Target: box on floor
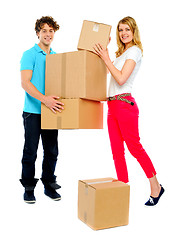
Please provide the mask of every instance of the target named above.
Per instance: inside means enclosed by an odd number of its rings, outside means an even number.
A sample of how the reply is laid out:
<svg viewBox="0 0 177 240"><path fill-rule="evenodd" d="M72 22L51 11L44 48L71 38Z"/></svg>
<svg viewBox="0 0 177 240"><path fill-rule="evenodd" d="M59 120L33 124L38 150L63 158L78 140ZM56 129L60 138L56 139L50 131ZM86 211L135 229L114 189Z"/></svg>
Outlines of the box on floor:
<svg viewBox="0 0 177 240"><path fill-rule="evenodd" d="M100 179L84 180L80 180L78 184L78 218L85 223L90 227L95 230L114 227L119 226L128 225L129 221L129 202L130 186L113 178L102 178Z"/></svg>

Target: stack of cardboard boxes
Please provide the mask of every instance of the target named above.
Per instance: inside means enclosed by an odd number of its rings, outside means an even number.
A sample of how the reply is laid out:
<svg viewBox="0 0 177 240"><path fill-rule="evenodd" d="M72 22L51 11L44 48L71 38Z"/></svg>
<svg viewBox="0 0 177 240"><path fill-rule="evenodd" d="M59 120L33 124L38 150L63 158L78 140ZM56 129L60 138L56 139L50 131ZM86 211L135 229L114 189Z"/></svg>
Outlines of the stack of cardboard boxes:
<svg viewBox="0 0 177 240"><path fill-rule="evenodd" d="M64 109L61 113L57 112L56 114L44 105L41 105L41 125L42 129L99 129L103 128L103 103L99 102L106 100L107 76L107 72L106 67L102 59L95 54L93 47L96 43L101 43L106 48L109 41L111 26L84 20L78 44L78 51L57 54L47 55L46 60L46 68L45 91L46 95L54 95L59 96L64 104Z"/></svg>
<svg viewBox="0 0 177 240"><path fill-rule="evenodd" d="M99 102L106 100L106 89L107 71L104 62L94 52L93 46L97 43L101 43L106 49L109 39L111 26L88 21L84 21L83 24L78 45L78 51L51 55L47 55L46 62L46 83L45 87L46 95L54 95L59 96L64 104L65 109L60 114L59 112L55 114L43 104L41 106L41 123L42 129L96 129L103 128L103 103ZM129 185L112 178L104 178L102 179L80 180L78 186L78 215L79 219L95 230L118 226L127 225L129 220L129 195L130 189Z"/></svg>

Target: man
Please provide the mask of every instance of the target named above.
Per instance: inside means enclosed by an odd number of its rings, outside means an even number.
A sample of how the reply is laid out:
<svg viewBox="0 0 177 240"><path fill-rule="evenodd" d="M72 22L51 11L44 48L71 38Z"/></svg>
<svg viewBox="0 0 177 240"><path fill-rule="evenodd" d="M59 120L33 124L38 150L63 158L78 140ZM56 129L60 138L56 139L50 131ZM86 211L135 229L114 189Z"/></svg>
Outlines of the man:
<svg viewBox="0 0 177 240"><path fill-rule="evenodd" d="M46 55L55 53L50 47L54 37L55 32L59 30L59 26L53 18L47 16L37 20L35 26L35 30L39 40L39 43L34 45L34 47L24 52L21 61L21 81L22 87L25 91L25 102L23 111L23 115L25 134L25 140L22 161L22 177L20 180L25 189L24 197L24 201L28 203L35 203L34 189L38 180L35 177L35 163L37 156L38 145L40 136L41 136L43 146L44 154L42 168L42 175L41 179L44 186L44 193L46 195L54 200L60 200L61 196L55 191L61 187L56 182L56 177L54 173L57 161L58 151L58 130L41 130L41 103L45 104L49 108L55 113L57 111L61 112L63 108L63 103L59 102L59 96L45 96L45 67Z"/></svg>

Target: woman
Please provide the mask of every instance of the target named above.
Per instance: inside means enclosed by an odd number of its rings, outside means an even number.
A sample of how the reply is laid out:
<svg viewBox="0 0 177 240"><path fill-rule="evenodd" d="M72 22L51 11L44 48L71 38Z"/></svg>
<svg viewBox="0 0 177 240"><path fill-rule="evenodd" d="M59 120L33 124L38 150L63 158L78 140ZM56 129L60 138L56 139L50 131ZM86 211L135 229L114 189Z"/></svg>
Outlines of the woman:
<svg viewBox="0 0 177 240"><path fill-rule="evenodd" d="M116 170L118 179L119 180L126 183L129 181L124 151L124 140L130 152L137 160L141 166L150 182L151 192L150 199L144 204L148 206L153 206L157 204L165 189L158 182L155 169L149 157L143 148L140 142L138 123L139 112L137 104L131 94L133 82L140 67L143 50L137 25L134 19L130 17L126 17L119 21L117 28L117 40L118 50L116 53L116 59L113 65L111 61L107 49L104 49L102 45L98 43L94 48L97 54L102 58L111 74L111 77L108 95L109 95L108 102L108 128L112 152Z"/></svg>

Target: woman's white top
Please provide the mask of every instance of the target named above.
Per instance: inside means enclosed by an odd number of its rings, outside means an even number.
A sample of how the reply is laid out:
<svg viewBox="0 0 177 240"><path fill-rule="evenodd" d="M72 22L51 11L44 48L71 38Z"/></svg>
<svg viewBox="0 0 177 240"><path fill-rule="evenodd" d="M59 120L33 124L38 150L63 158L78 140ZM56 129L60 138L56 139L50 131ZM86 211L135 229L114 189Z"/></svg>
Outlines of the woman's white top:
<svg viewBox="0 0 177 240"><path fill-rule="evenodd" d="M111 74L111 76L109 88L108 92L108 96L111 97L119 94L126 93L131 93L134 80L141 65L142 53L140 48L136 46L133 46L129 48L119 57L117 57L114 63L114 65L117 69L121 71L124 64L127 59L131 59L135 61L136 63L135 67L133 71L127 81L121 86L119 85L113 77Z"/></svg>

